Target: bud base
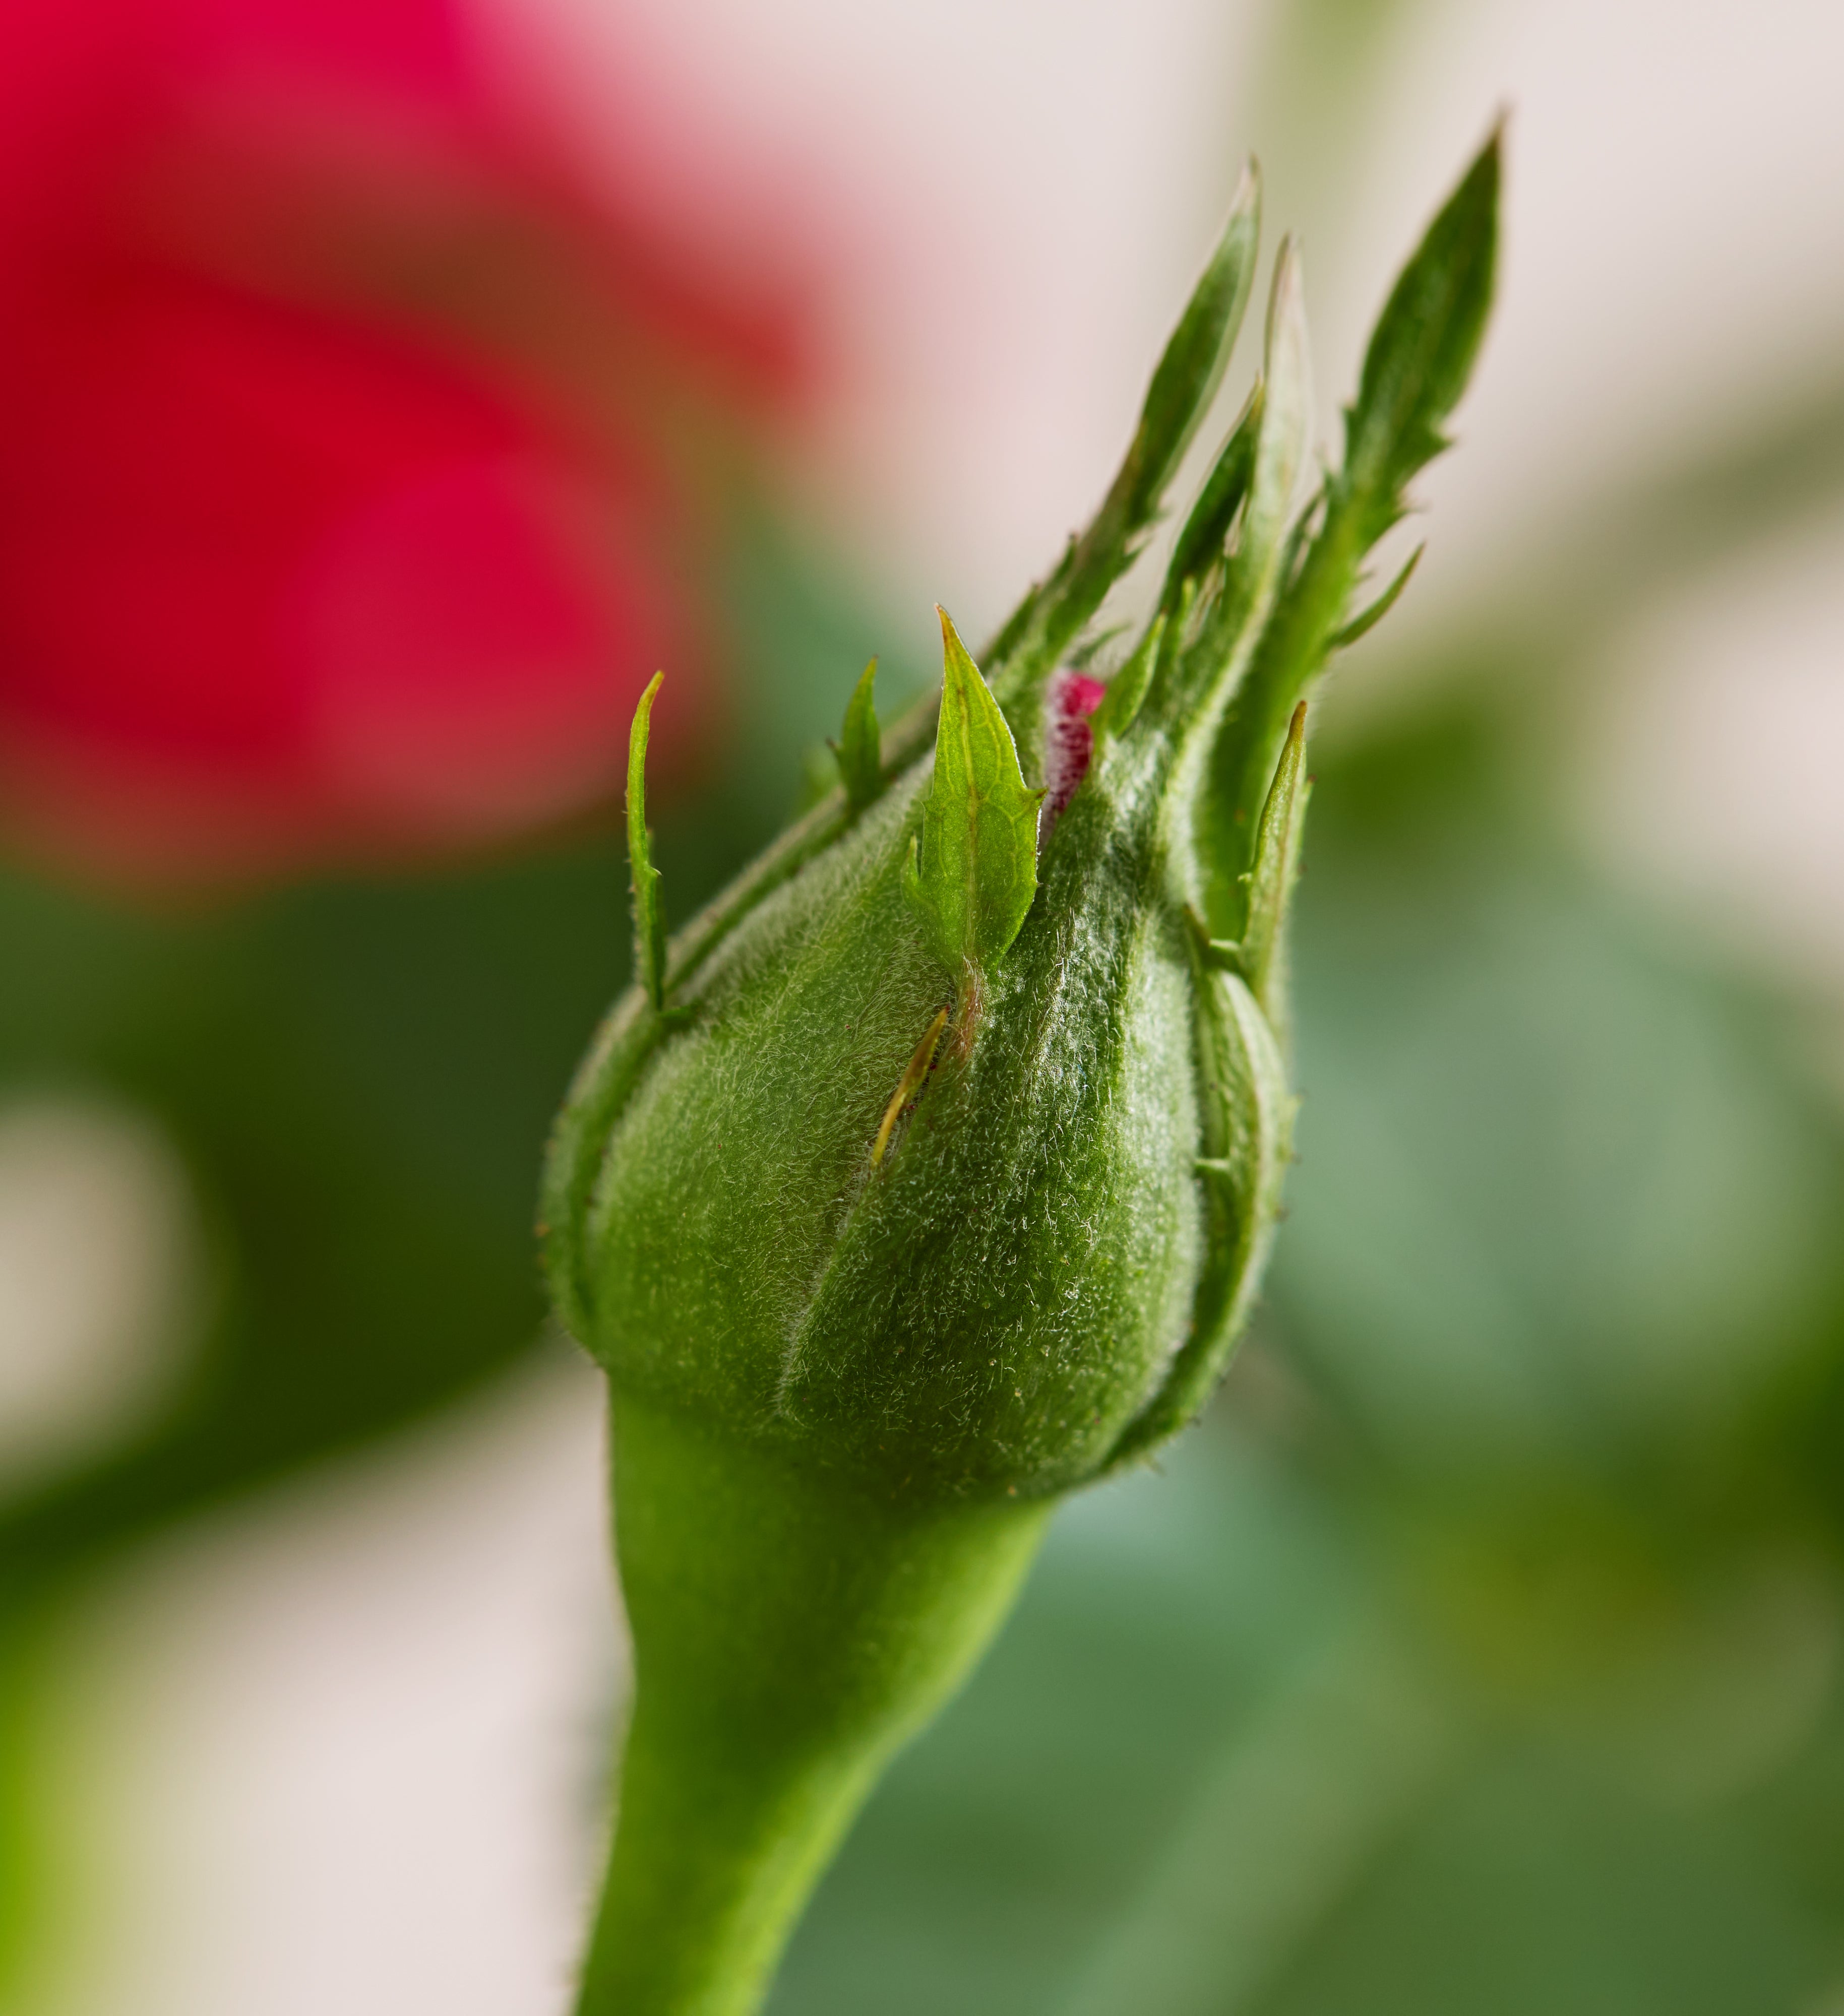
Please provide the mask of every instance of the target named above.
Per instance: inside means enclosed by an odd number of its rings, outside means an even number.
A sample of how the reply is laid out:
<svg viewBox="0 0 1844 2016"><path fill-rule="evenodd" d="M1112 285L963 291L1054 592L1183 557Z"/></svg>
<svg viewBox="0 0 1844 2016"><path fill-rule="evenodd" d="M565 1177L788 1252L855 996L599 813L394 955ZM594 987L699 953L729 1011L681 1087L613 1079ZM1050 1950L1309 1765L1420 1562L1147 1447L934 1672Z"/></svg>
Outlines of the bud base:
<svg viewBox="0 0 1844 2016"><path fill-rule="evenodd" d="M618 1556L635 1648L636 1706L624 1759L617 1838L579 2003L580 2016L745 2016L758 2007L788 1931L818 1876L894 1751L930 1721L980 1657L1012 1606L1050 1516L1047 1502L1002 1500L915 1506L816 1474L779 1452L711 1434L681 1416L621 1394L613 1409Z"/></svg>

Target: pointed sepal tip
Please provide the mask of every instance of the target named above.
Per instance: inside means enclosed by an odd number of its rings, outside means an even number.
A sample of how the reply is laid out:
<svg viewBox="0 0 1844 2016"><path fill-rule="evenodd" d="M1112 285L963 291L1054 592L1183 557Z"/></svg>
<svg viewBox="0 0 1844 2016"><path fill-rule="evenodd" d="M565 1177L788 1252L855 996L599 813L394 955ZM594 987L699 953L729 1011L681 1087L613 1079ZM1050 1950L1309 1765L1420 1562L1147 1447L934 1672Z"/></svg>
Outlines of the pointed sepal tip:
<svg viewBox="0 0 1844 2016"><path fill-rule="evenodd" d="M979 970L1004 955L1021 926L1035 892L1038 807L1044 794L1026 785L1010 726L945 610L938 607L944 646L943 684L932 779L924 808L922 828L904 869L905 890L920 915L933 951L956 976Z"/></svg>
<svg viewBox="0 0 1844 2016"><path fill-rule="evenodd" d="M637 974L654 1009L664 1007L665 949L665 932L658 870L653 866L646 812L645 776L653 703L663 682L664 671L657 671L641 694L631 725L625 799L628 844L632 875Z"/></svg>
<svg viewBox="0 0 1844 2016"><path fill-rule="evenodd" d="M1284 932L1297 870L1310 781L1305 770L1305 735L1308 704L1302 700L1295 706L1260 819L1248 885L1248 923L1240 945L1242 967L1249 988L1277 1031L1284 1021Z"/></svg>
<svg viewBox="0 0 1844 2016"><path fill-rule="evenodd" d="M866 664L847 705L839 742L831 745L850 812L855 814L863 812L881 794L885 783L882 767L881 731L874 702L874 686L878 661L874 656Z"/></svg>

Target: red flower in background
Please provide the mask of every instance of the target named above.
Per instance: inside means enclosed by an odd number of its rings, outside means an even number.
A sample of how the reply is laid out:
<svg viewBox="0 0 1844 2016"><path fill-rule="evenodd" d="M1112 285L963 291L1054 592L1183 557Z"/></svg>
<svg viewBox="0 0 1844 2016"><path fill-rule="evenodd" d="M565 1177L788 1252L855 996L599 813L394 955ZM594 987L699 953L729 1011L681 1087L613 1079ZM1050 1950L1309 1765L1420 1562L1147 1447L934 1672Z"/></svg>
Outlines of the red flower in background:
<svg viewBox="0 0 1844 2016"><path fill-rule="evenodd" d="M794 302L696 254L676 229L672 176L628 146L626 187L593 187L555 159L452 0L10 0L0 20L0 819L31 844L116 873L236 874L475 842L571 812L615 783L634 698L657 665L672 668L658 725L667 758L711 705L698 635L699 491L729 416L790 395L798 375L800 318Z"/></svg>

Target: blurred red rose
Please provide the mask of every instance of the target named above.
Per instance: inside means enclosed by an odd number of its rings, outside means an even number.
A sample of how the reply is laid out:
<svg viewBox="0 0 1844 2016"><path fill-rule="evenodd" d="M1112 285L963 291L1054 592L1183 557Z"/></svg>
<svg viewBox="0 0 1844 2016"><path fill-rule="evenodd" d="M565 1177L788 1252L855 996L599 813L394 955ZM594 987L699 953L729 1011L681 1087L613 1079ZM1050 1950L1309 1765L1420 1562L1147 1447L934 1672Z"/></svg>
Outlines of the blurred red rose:
<svg viewBox="0 0 1844 2016"><path fill-rule="evenodd" d="M712 703L697 615L702 482L735 415L794 393L802 351L798 283L764 293L760 250L748 282L676 236L672 175L629 145L620 189L564 166L477 40L461 0L11 0L0 16L0 820L27 844L116 874L233 876L474 843L571 812L616 783L633 699L657 665L672 668L658 726L666 763Z"/></svg>

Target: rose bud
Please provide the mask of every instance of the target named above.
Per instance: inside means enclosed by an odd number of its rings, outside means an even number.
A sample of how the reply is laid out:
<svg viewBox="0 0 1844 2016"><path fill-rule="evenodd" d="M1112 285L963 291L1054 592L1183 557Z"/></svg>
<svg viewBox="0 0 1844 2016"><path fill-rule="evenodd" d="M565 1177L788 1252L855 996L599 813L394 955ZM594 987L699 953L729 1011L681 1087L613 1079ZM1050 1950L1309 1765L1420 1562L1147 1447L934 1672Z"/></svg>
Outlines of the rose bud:
<svg viewBox="0 0 1844 2016"><path fill-rule="evenodd" d="M1222 1374L1254 1296L1273 1229L1290 1134L1282 943L1306 803L1303 691L1331 650L1381 614L1345 614L1364 553L1392 523L1467 379L1491 291L1496 142L1478 160L1399 282L1368 351L1342 468L1301 510L1312 415L1298 263L1284 247L1273 277L1262 374L1178 537L1150 621L1108 679L1094 677L1086 636L1104 594L1133 561L1223 371L1254 270L1257 203L1252 178L1154 377L1129 456L1096 518L976 668L945 616L940 700L879 741L868 670L840 738L841 788L668 945L643 803L650 689L636 722L628 799L641 976L592 1051L557 1129L546 1191L547 1266L564 1319L611 1377L620 1562L635 1642L637 1690L610 1880L589 1967L585 2009L728 2012L755 2007L793 1913L892 1748L934 1712L1003 1618L1056 1498L1153 1448L1194 1417Z"/></svg>

